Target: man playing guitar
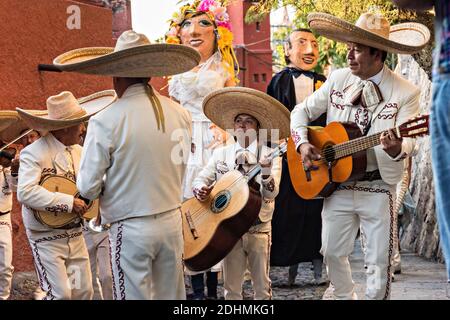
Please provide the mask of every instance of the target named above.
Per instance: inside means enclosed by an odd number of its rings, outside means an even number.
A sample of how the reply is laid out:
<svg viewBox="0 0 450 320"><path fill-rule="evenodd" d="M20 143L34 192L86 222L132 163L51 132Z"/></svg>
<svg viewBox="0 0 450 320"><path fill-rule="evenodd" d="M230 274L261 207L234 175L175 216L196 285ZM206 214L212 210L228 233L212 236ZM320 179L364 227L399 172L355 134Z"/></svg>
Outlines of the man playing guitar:
<svg viewBox="0 0 450 320"><path fill-rule="evenodd" d="M81 151L80 140L85 130L84 124L95 111L90 110L91 103L99 105L95 95L85 98L85 103L80 104L70 92L66 91L47 99L48 116L40 116L34 115L24 110L18 109L23 119L30 128L41 131L48 131L49 133L28 146L21 151L20 158L19 178L17 190L18 201L23 205L22 212L24 224L34 258L41 288L47 293L44 299L66 300L71 299L90 300L93 294L92 283L88 254L82 233L81 224L81 218L88 206L83 200L76 198L72 195L49 191L40 185L43 178L50 174L62 175L74 180L78 173ZM40 210L52 212L56 215L74 212L80 216L78 221L60 228L53 229L37 220L34 214L34 210ZM110 103L115 99L112 95ZM101 106L106 107L107 103Z"/></svg>
<svg viewBox="0 0 450 320"><path fill-rule="evenodd" d="M272 161L267 158L273 150L260 142L259 135L261 131L282 128L287 128L288 112L281 103L267 95L248 88L225 88L212 93L206 97L203 103L203 108L205 113L211 121L223 129L232 129L236 142L215 150L207 165L193 181L193 193L198 200L204 201L211 192L213 184L225 173L231 170L237 169L244 173L249 171L254 164L260 163L262 170L255 178L263 198L259 216L248 232L244 234L224 260L223 270L224 276L225 299L230 300L242 299L242 286L247 265L251 274L256 300L271 299L271 282L269 276L269 262L271 239L271 222L274 205L274 200L278 192L281 170L279 158ZM266 111L271 117L262 117L264 113L257 109ZM239 96L239 101L233 100L235 96ZM281 129L280 138L285 136ZM219 110L227 110L225 115Z"/></svg>

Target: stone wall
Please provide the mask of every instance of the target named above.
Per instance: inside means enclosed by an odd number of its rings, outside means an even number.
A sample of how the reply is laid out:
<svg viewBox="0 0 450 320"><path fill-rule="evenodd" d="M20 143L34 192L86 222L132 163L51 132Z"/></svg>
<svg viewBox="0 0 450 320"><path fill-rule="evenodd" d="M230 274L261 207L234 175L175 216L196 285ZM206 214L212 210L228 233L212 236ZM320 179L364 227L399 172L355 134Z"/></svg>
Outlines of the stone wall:
<svg viewBox="0 0 450 320"><path fill-rule="evenodd" d="M412 217L404 231L401 238L401 247L417 252L420 255L429 258L436 258L442 261L442 254L439 247L439 237L435 211L433 176L431 166L430 136L421 137L416 140L416 150L412 160L412 166L410 187L410 191L416 207L416 212ZM429 71L424 71L412 56L406 55L400 55L396 71L416 85L421 89L420 104L420 114L430 114L432 91L431 82L429 78Z"/></svg>

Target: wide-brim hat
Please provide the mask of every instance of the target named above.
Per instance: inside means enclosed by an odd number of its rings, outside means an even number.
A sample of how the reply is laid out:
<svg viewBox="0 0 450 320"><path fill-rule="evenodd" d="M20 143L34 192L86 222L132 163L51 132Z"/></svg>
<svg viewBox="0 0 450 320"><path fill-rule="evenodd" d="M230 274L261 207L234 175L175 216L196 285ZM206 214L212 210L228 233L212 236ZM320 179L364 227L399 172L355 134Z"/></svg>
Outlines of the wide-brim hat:
<svg viewBox="0 0 450 320"><path fill-rule="evenodd" d="M58 118L53 117L50 107L51 106L49 100L60 97L71 95L71 92L64 92L57 96L50 97L47 101L47 113L43 115L37 115L32 112L20 108L16 108L20 116L29 128L40 131L52 131L70 127L89 120L89 118L110 105L117 100L117 96L115 90L104 90L106 91L101 91L82 98L76 99L76 105L82 108L76 113L66 117ZM55 102L56 109L61 108L59 104Z"/></svg>
<svg viewBox="0 0 450 320"><path fill-rule="evenodd" d="M1 130L2 126L0 125L0 139L6 143L10 142L14 140L20 136L23 132L30 128L23 120L19 115L17 111L11 111L9 112L14 113L17 120L8 126ZM39 116L47 115L48 112L45 110L26 110L30 113ZM0 123L2 122L2 116L0 112ZM40 133L41 135L46 132L41 131Z"/></svg>
<svg viewBox="0 0 450 320"><path fill-rule="evenodd" d="M323 13L311 13L307 16L309 27L315 32L330 39L342 42L352 42L362 44L392 53L411 54L418 52L423 49L430 39L430 31L426 26L419 23L408 22L390 26L389 22L383 16L371 13L365 13L360 16L357 22L353 24L329 14Z"/></svg>
<svg viewBox="0 0 450 320"><path fill-rule="evenodd" d="M54 59L53 63L60 71L68 71L89 74L117 77L140 78L169 76L189 71L199 64L201 58L199 53L194 49L184 45L160 43L153 44L143 35L130 30L125 32L119 37L115 48L109 47L97 47L81 48L69 51L60 55Z"/></svg>
<svg viewBox="0 0 450 320"><path fill-rule="evenodd" d="M252 116L257 119L260 125L260 129L268 129L268 138L271 138L271 129L279 129L279 139L288 137L290 133L290 114L287 108L277 100L263 92L253 89L241 87L227 87L214 91L206 96L203 101L203 110L205 114L209 119L223 130L234 129L234 120L240 114L247 114Z"/></svg>

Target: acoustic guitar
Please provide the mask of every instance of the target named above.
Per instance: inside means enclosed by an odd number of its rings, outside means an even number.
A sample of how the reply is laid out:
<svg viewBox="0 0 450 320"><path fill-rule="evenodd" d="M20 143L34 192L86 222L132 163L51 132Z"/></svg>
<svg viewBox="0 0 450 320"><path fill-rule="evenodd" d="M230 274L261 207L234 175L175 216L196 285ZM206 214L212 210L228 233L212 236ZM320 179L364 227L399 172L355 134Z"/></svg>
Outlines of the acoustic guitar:
<svg viewBox="0 0 450 320"><path fill-rule="evenodd" d="M76 186L76 184L73 180L61 175L48 175L40 181L40 186L51 192L57 192L72 195L76 198L81 198ZM34 210L33 212L36 219L46 226L53 228L60 228L68 225L76 221L79 217L76 213L66 212L44 211ZM98 198L97 200L88 202L88 210L83 216L84 219L89 220L97 216L99 209Z"/></svg>
<svg viewBox="0 0 450 320"><path fill-rule="evenodd" d="M354 123L349 123L331 122L325 128L319 127L308 128L308 136L309 142L320 150L321 159L317 161L313 161L313 164L318 167L318 170L304 170L300 154L296 152L292 139L288 140L287 160L292 184L297 194L304 199L322 198L330 195L335 191L339 184L349 180L357 180L361 178L365 175L367 161L366 156L366 150L380 144L380 136L384 131L367 136L363 136L358 126ZM399 126L392 129L395 133L397 137L413 137L428 134L429 120L428 114L411 119Z"/></svg>
<svg viewBox="0 0 450 320"><path fill-rule="evenodd" d="M202 271L210 268L222 260L232 249L237 242L250 228L258 218L262 203L262 199L259 186L253 178L261 172L261 164L256 164L245 175L237 170L230 171L225 174L217 181L208 198L204 201L199 201L194 197L184 202L181 207L183 224L184 246L184 263L191 271ZM277 148L271 154L272 159L285 153L287 149L286 141Z"/></svg>

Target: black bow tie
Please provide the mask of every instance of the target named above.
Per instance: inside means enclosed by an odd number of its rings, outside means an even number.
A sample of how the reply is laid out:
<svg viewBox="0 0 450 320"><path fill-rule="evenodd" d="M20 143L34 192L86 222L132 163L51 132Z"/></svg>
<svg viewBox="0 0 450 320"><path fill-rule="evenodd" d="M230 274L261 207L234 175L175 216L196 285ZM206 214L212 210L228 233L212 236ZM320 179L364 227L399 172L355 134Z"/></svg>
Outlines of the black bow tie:
<svg viewBox="0 0 450 320"><path fill-rule="evenodd" d="M291 67L287 67L288 71L289 69L290 74L296 78L297 78L302 74L306 76L314 79L314 75L315 73L311 71L306 71L299 69Z"/></svg>

